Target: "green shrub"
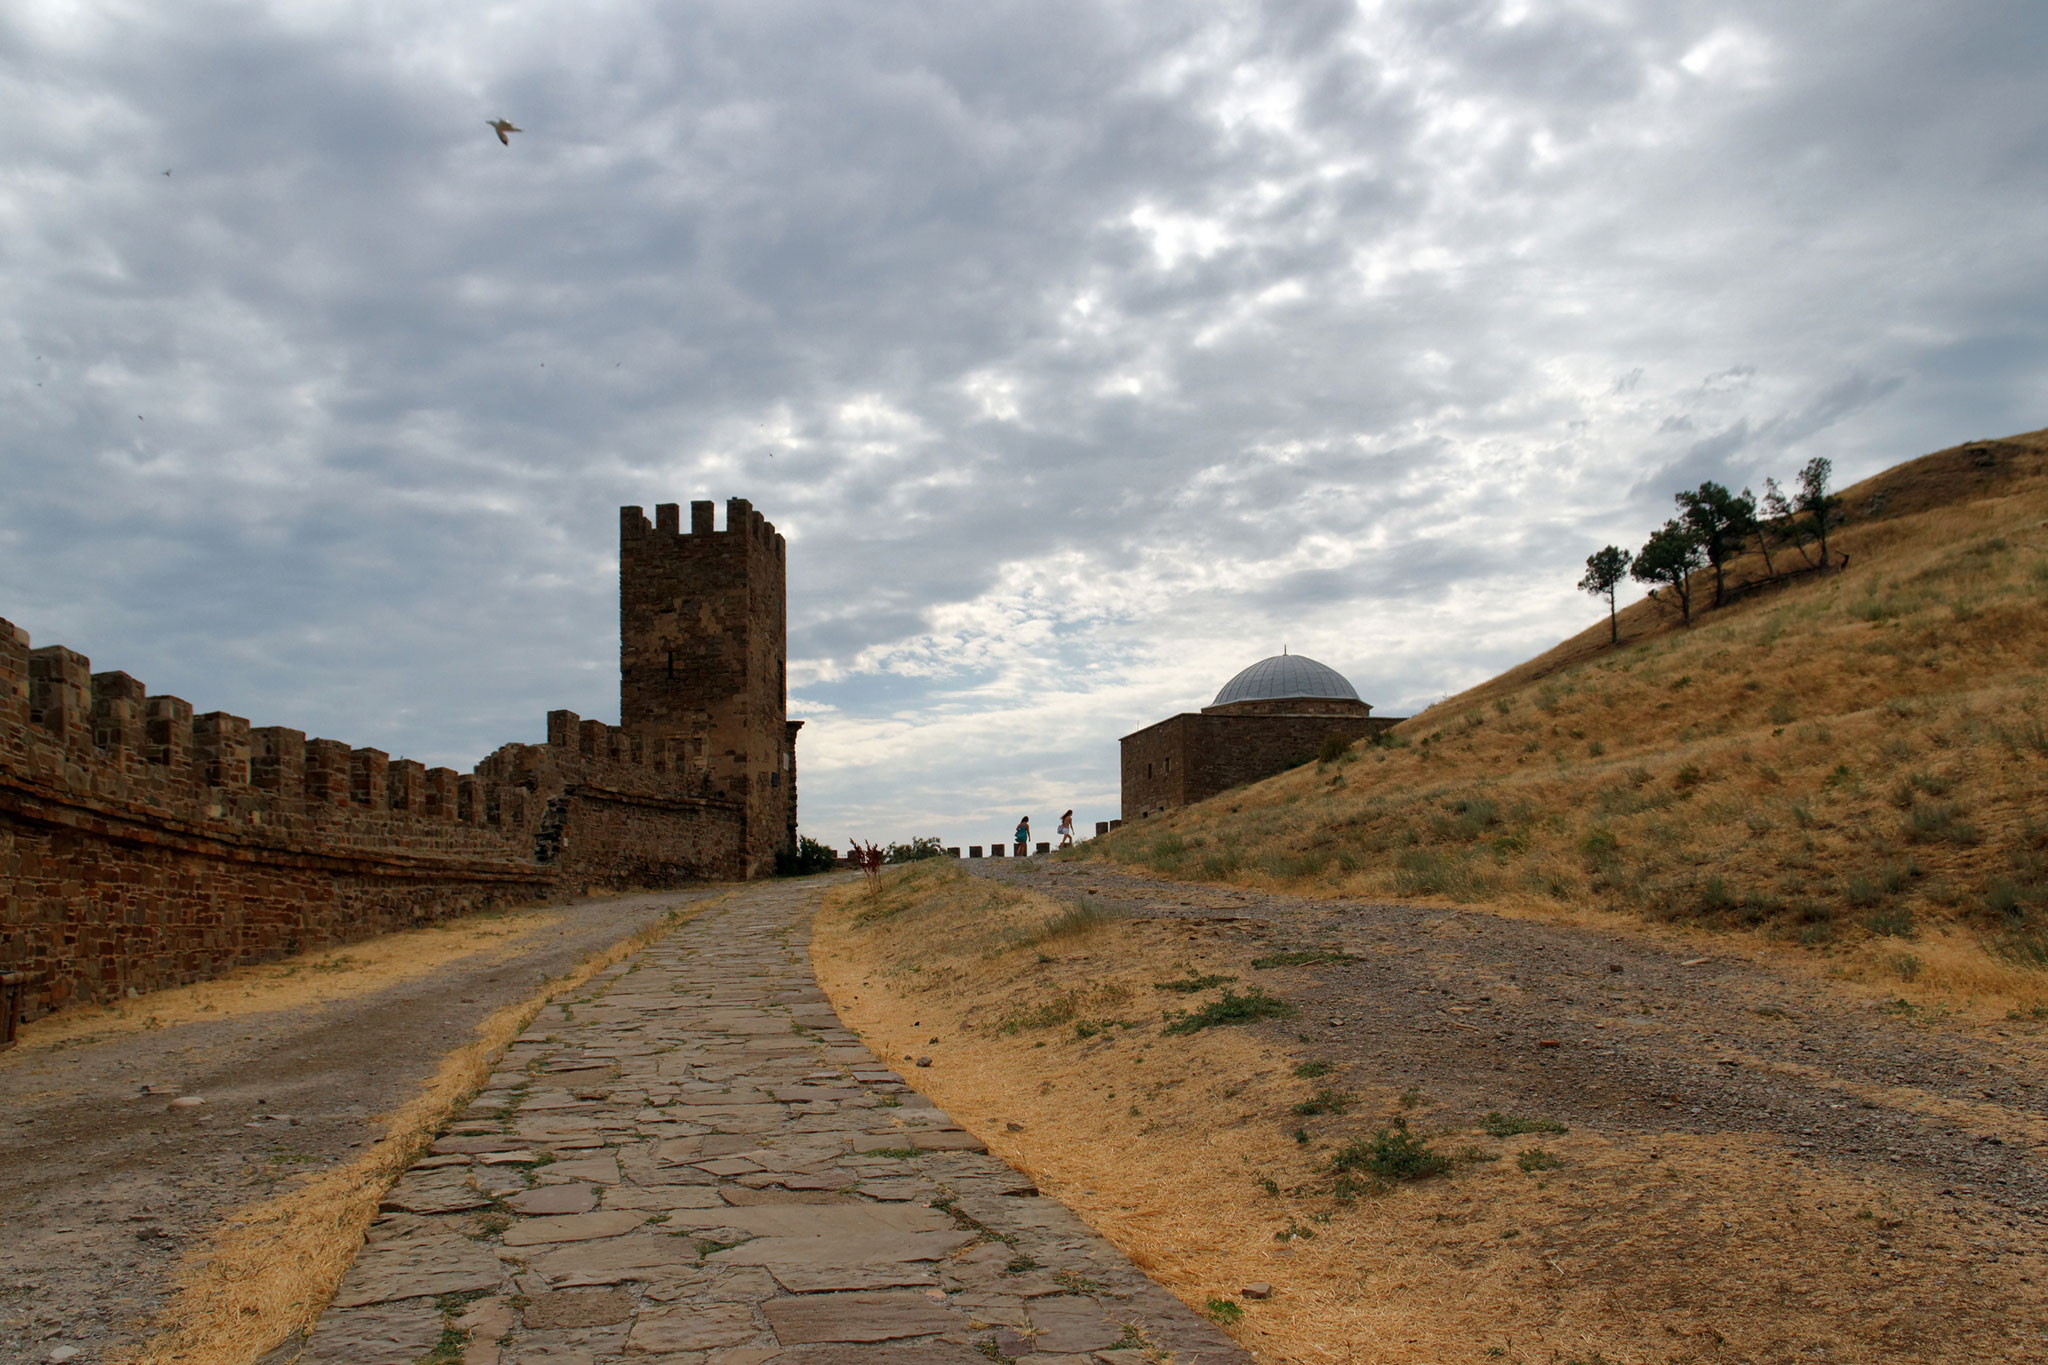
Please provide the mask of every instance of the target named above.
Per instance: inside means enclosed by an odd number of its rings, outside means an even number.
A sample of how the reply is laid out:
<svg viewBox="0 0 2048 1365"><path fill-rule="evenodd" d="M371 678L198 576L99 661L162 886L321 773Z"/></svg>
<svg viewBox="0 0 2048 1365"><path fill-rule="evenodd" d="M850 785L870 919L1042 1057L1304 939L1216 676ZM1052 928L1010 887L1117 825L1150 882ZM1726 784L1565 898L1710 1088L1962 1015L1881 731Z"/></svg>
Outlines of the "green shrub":
<svg viewBox="0 0 2048 1365"><path fill-rule="evenodd" d="M1297 1116L1307 1117L1322 1114L1344 1114L1356 1100L1355 1093L1329 1088L1320 1088L1308 1099L1291 1106L1291 1112Z"/></svg>
<svg viewBox="0 0 2048 1365"><path fill-rule="evenodd" d="M775 872L777 876L804 876L833 870L837 863L837 856L833 849L808 836L800 836L795 850L778 850L775 855Z"/></svg>
<svg viewBox="0 0 2048 1365"><path fill-rule="evenodd" d="M1186 1035L1214 1026L1251 1022L1258 1019L1291 1017L1297 1011L1290 1003L1264 993L1261 988L1254 986L1244 995L1239 995L1225 986L1219 999L1191 1012L1170 1012L1163 1033Z"/></svg>
<svg viewBox="0 0 2048 1365"><path fill-rule="evenodd" d="M1559 1158L1540 1147L1526 1149L1517 1156L1517 1166L1526 1173L1559 1168L1564 1164Z"/></svg>
<svg viewBox="0 0 2048 1365"><path fill-rule="evenodd" d="M1396 1117L1389 1125L1376 1130L1369 1138L1352 1142L1333 1155L1330 1170L1340 1177L1364 1175L1384 1184L1425 1179L1442 1173L1451 1167L1452 1159L1431 1149L1425 1140L1410 1133L1404 1119Z"/></svg>
<svg viewBox="0 0 2048 1365"><path fill-rule="evenodd" d="M891 864L910 863L944 856L944 848L938 835L914 837L909 843L892 843L886 847L884 862Z"/></svg>
<svg viewBox="0 0 2048 1365"><path fill-rule="evenodd" d="M1332 732L1323 738L1318 748L1316 759L1319 765L1326 766L1341 761L1349 755L1352 741L1345 735L1339 732Z"/></svg>

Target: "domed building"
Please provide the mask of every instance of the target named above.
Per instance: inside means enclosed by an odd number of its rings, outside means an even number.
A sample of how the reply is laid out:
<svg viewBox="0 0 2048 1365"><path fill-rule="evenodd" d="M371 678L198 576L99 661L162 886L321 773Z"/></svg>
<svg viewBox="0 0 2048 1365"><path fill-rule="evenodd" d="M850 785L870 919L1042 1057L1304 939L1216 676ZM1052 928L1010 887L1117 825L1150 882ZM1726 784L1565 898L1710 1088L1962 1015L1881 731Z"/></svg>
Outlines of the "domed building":
<svg viewBox="0 0 2048 1365"><path fill-rule="evenodd" d="M1323 741L1334 733L1352 742L1399 723L1399 718L1376 717L1344 676L1314 659L1284 653L1252 664L1233 677L1199 713L1182 713L1121 738L1122 819L1136 820L1198 801L1314 759Z"/></svg>

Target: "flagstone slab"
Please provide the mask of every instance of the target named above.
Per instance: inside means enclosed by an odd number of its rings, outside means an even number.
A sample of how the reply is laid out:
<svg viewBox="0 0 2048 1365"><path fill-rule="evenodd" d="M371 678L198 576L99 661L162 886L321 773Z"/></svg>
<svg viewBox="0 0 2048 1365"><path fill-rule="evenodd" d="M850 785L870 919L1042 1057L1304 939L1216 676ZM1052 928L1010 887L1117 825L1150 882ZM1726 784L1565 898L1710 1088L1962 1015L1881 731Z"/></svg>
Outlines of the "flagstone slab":
<svg viewBox="0 0 2048 1365"><path fill-rule="evenodd" d="M717 1192L725 1204L741 1207L777 1204L840 1205L858 1203L855 1199L832 1190L791 1190L780 1187L755 1188L742 1186L720 1187Z"/></svg>
<svg viewBox="0 0 2048 1365"><path fill-rule="evenodd" d="M625 1347L630 1352L662 1352L695 1351L746 1344L761 1334L753 1304L690 1304L640 1312Z"/></svg>
<svg viewBox="0 0 2048 1365"><path fill-rule="evenodd" d="M783 1289L796 1294L935 1286L938 1282L935 1271L928 1265L914 1262L886 1265L851 1265L815 1266L785 1263L768 1266L769 1272Z"/></svg>
<svg viewBox="0 0 2048 1365"><path fill-rule="evenodd" d="M622 1178L617 1157L608 1154L602 1156L582 1157L566 1161L558 1160L545 1168L545 1175L550 1178L562 1178L578 1181L592 1181L604 1184L618 1184Z"/></svg>
<svg viewBox="0 0 2048 1365"><path fill-rule="evenodd" d="M563 1184L545 1185L514 1195L504 1202L517 1213L533 1216L584 1214L596 1208L597 1196L595 1188L587 1183L573 1182Z"/></svg>
<svg viewBox="0 0 2048 1365"><path fill-rule="evenodd" d="M634 1230L646 1222L648 1215L643 1212L622 1210L558 1216L523 1218L505 1230L500 1239L505 1246L518 1247L568 1242L578 1242L619 1236Z"/></svg>
<svg viewBox="0 0 2048 1365"><path fill-rule="evenodd" d="M1036 1353L1074 1354L1107 1348L1123 1338L1124 1330L1120 1323L1112 1322L1101 1304L1086 1296L1068 1295L1034 1300L1028 1306L1030 1323L1034 1333L1033 1346Z"/></svg>
<svg viewBox="0 0 2048 1365"><path fill-rule="evenodd" d="M467 1166L421 1172L416 1169L400 1179L379 1203L379 1209L427 1215L452 1213L488 1206L492 1199L471 1184Z"/></svg>
<svg viewBox="0 0 2048 1365"><path fill-rule="evenodd" d="M528 1296L522 1312L523 1326L536 1330L607 1326L626 1322L634 1316L636 1304L630 1295L615 1290L579 1289L554 1291Z"/></svg>
<svg viewBox="0 0 2048 1365"><path fill-rule="evenodd" d="M339 1308L358 1307L404 1299L497 1288L505 1278L504 1266L489 1249L455 1234L399 1238L366 1244L332 1303Z"/></svg>
<svg viewBox="0 0 2048 1365"><path fill-rule="evenodd" d="M599 1286L638 1280L698 1276L695 1242L664 1233L637 1233L590 1243L571 1244L533 1257L529 1265L554 1287Z"/></svg>
<svg viewBox="0 0 2048 1365"><path fill-rule="evenodd" d="M430 1154L438 1156L455 1154L468 1155L504 1152L518 1148L523 1144L511 1134L471 1135L438 1137L429 1148Z"/></svg>
<svg viewBox="0 0 2048 1365"><path fill-rule="evenodd" d="M930 1339L913 1341L899 1341L873 1345L835 1344L804 1347L774 1355L772 1365L988 1365L987 1358L972 1346Z"/></svg>
<svg viewBox="0 0 2048 1365"><path fill-rule="evenodd" d="M603 1195L604 1208L658 1212L719 1207L725 1203L715 1185L661 1185L653 1186L621 1185L608 1188Z"/></svg>
<svg viewBox="0 0 2048 1365"><path fill-rule="evenodd" d="M374 1361L412 1361L434 1348L440 1338L444 1319L431 1300L325 1313L295 1360L301 1365L360 1365Z"/></svg>
<svg viewBox="0 0 2048 1365"><path fill-rule="evenodd" d="M906 1291L882 1291L841 1294L817 1294L770 1300L763 1308L777 1341L786 1346L820 1343L869 1343L927 1336L965 1329L965 1318L942 1308L922 1293Z"/></svg>
<svg viewBox="0 0 2048 1365"><path fill-rule="evenodd" d="M899 1202L923 1198L937 1193L936 1187L930 1182L916 1179L878 1180L861 1180L858 1184L858 1194L880 1201Z"/></svg>
<svg viewBox="0 0 2048 1365"><path fill-rule="evenodd" d="M715 1252L705 1259L728 1264L749 1264L769 1267L806 1266L817 1268L840 1268L911 1262L934 1262L974 1240L976 1234L962 1231L935 1233L846 1235L831 1237L758 1237L739 1246Z"/></svg>
<svg viewBox="0 0 2048 1365"><path fill-rule="evenodd" d="M964 1151L982 1153L987 1151L986 1144L972 1134L960 1129L940 1129L929 1131L914 1131L906 1134L910 1145L921 1151Z"/></svg>

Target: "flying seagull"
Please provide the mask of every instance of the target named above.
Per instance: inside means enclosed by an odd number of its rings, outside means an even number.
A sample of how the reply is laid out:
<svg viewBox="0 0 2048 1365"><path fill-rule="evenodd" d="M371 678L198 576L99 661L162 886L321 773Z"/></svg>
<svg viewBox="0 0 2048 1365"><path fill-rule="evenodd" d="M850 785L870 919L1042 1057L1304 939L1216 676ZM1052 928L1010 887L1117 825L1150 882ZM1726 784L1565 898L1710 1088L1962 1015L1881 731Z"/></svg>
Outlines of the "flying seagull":
<svg viewBox="0 0 2048 1365"><path fill-rule="evenodd" d="M507 120L501 118L487 122L496 132L502 144L509 146L509 133L523 131Z"/></svg>

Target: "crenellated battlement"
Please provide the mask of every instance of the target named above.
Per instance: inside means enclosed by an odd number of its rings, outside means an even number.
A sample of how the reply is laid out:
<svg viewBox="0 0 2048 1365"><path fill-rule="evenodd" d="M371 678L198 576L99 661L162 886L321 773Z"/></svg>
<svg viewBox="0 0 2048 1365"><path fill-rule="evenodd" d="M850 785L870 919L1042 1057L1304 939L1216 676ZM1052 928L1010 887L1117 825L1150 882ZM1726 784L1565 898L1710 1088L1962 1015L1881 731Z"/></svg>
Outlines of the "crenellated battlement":
<svg viewBox="0 0 2048 1365"><path fill-rule="evenodd" d="M681 528L681 504L658 504L651 524L640 506L621 507L621 541L690 538L716 545L759 548L781 563L787 554L784 539L747 498L732 498L727 501L725 530L715 529L715 503L707 500L691 502L691 523L687 532Z"/></svg>
<svg viewBox="0 0 2048 1365"><path fill-rule="evenodd" d="M325 739L283 726L252 726L247 719L220 711L198 714L182 697L149 695L144 683L123 671L92 673L88 657L61 645L34 647L26 631L0 619L0 780L31 784L50 795L112 803L152 816L287 829L354 846L406 838L402 825L418 826L413 842L442 826L521 831L519 802L508 804L479 791L479 777ZM456 836L440 842L484 856L503 854L504 840Z"/></svg>

